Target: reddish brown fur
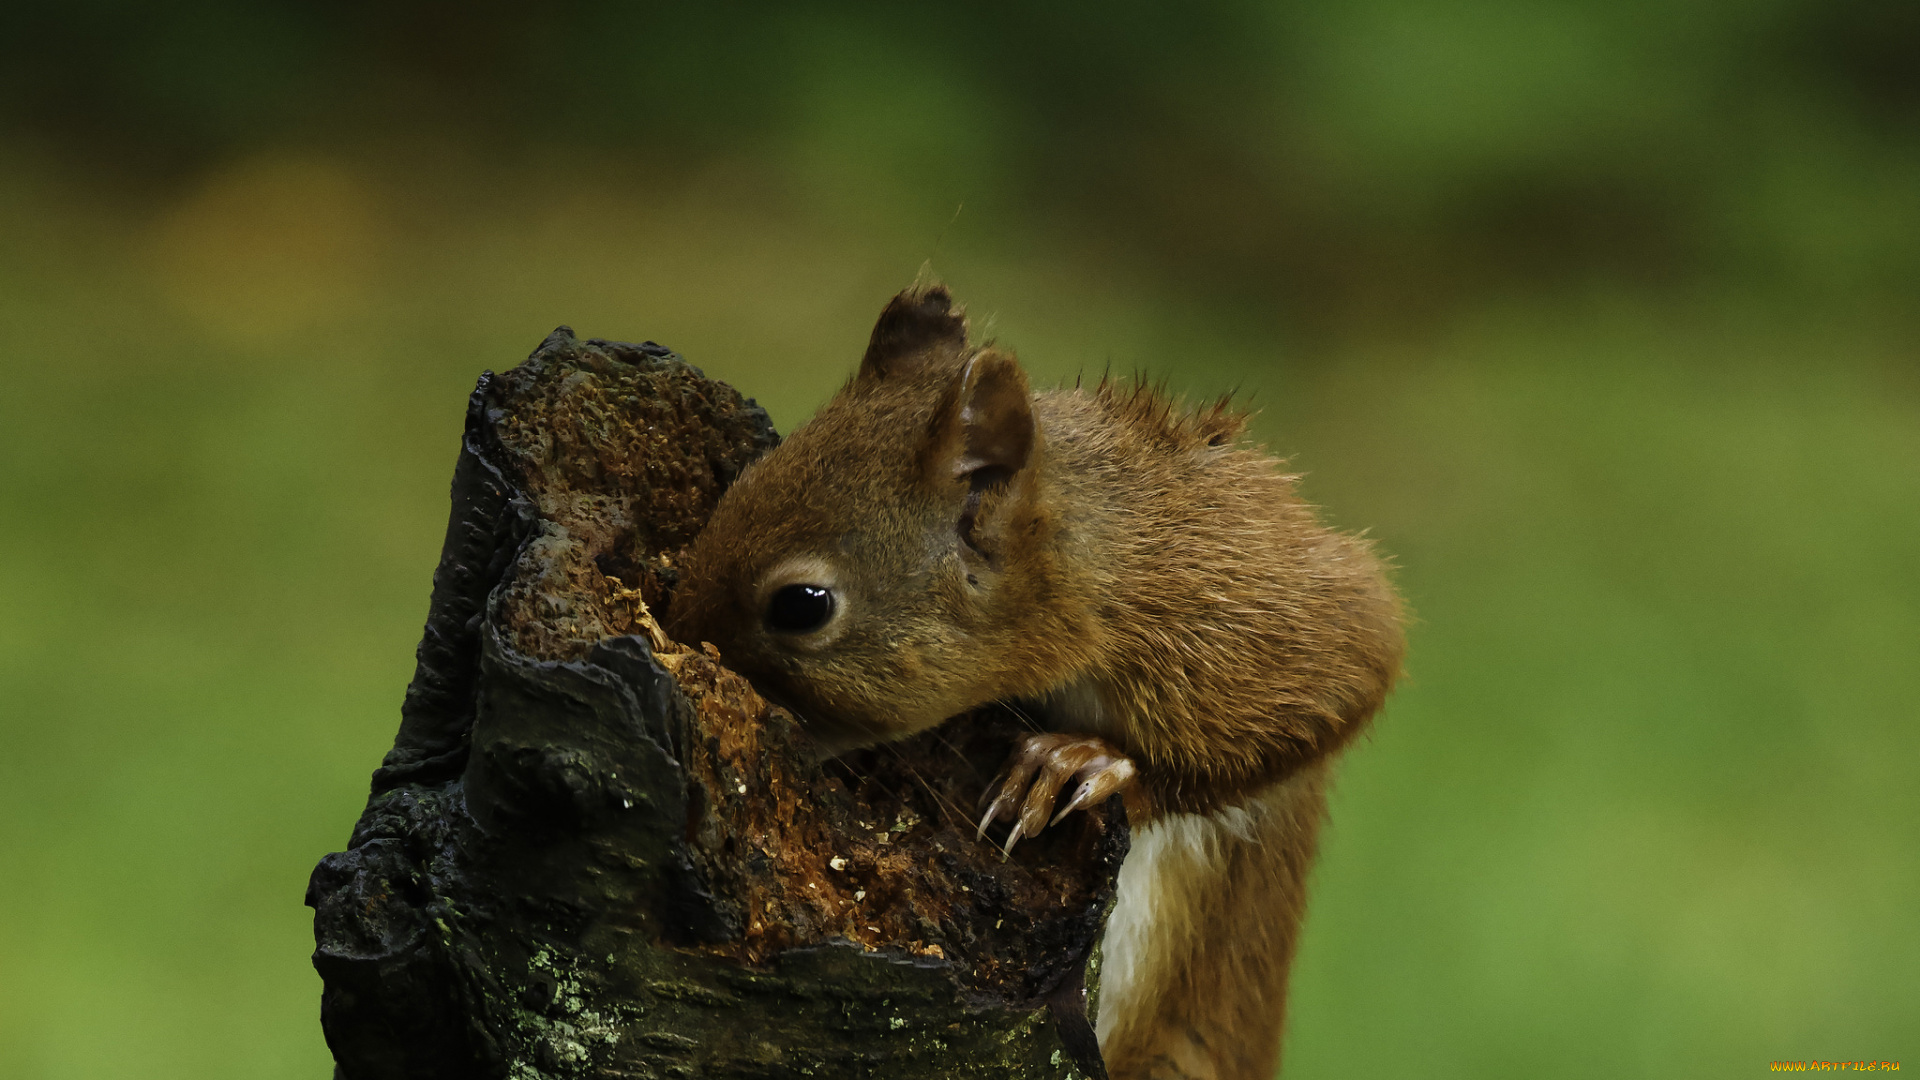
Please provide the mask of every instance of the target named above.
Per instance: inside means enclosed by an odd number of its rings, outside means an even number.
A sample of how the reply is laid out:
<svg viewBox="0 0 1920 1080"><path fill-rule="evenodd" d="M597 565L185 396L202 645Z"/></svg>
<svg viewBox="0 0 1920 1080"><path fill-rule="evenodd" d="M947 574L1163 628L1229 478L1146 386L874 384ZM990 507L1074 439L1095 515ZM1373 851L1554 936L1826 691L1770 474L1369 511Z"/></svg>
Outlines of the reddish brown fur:
<svg viewBox="0 0 1920 1080"><path fill-rule="evenodd" d="M1324 758L1236 808L1208 815L1166 814L1135 830L1134 849L1121 873L1120 896L1106 928L1099 1022L1100 1042L1114 1080L1267 1080L1277 1071L1288 973L1306 900L1305 886L1324 810L1328 763Z"/></svg>
<svg viewBox="0 0 1920 1080"><path fill-rule="evenodd" d="M1399 604L1367 543L1323 527L1270 455L1236 443L1246 419L1223 404L1188 413L1151 388L1113 385L1033 393L1009 354L971 347L943 288L903 292L884 312L859 374L787 442L742 474L693 548L672 610L677 637L715 642L728 662L797 711L831 748L901 737L991 700L1039 703L1055 728L1097 734L1133 759L1146 799L1138 867L1158 867L1115 912L1100 1029L1114 1077L1269 1077L1276 1058L1285 982L1323 799L1324 761L1353 738L1384 700L1402 656ZM841 605L819 634L776 634L761 622L769 590L800 580L832 587Z"/></svg>

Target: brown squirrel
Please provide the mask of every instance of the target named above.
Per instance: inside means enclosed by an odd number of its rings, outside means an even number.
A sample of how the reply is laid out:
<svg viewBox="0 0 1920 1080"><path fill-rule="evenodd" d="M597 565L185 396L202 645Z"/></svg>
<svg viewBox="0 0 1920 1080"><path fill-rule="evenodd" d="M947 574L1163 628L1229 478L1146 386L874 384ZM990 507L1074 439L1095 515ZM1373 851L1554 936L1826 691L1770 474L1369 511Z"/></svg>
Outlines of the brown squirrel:
<svg viewBox="0 0 1920 1080"><path fill-rule="evenodd" d="M737 479L688 553L671 607L671 631L683 642L713 642L726 662L796 713L829 753L902 737L989 702L1019 702L1043 718L1048 729L1017 746L979 828L1012 814L1007 848L1074 810L1122 793L1136 832L1104 939L1098 1039L1114 1080L1267 1080L1277 1067L1285 990L1333 754L1356 736L1386 696L1402 660L1401 606L1367 542L1323 527L1270 455L1237 443L1247 418L1224 403L1188 412L1147 386L1032 391L1013 355L969 344L964 316L941 286L917 286L896 296L881 314L856 376L806 424ZM1074 780L1079 785L1056 813L1056 797Z"/></svg>

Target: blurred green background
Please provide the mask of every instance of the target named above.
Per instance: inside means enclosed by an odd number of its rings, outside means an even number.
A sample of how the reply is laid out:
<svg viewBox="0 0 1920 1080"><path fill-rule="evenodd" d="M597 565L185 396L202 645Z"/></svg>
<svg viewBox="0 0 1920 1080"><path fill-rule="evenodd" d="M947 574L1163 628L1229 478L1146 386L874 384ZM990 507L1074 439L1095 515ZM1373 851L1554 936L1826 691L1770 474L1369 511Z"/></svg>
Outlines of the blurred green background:
<svg viewBox="0 0 1920 1080"><path fill-rule="evenodd" d="M465 396L481 369L510 367L560 322L593 336L660 340L763 401L788 431L845 377L881 304L928 260L1041 380L1138 369L1198 396L1239 387L1335 521L1378 537L1418 614L1406 684L1343 770L1295 985L1286 1070L1291 1077L1751 1076L1776 1059L1920 1059L1920 5L1907 0L1323 0L1270 4L713 4L13 0L0 53L0 1077L327 1077L303 888L313 862L343 844L396 722L440 542Z"/></svg>

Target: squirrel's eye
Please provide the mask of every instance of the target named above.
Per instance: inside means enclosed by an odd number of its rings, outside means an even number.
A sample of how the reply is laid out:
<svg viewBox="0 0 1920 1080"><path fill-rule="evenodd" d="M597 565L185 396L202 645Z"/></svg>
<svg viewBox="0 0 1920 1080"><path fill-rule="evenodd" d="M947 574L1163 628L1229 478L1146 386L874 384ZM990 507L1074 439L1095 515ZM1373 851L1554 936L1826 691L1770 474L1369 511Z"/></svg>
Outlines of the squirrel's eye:
<svg viewBox="0 0 1920 1080"><path fill-rule="evenodd" d="M772 594L765 619L768 627L776 631L792 633L811 632L826 624L833 614L836 601L831 590L817 585L797 584L783 587Z"/></svg>

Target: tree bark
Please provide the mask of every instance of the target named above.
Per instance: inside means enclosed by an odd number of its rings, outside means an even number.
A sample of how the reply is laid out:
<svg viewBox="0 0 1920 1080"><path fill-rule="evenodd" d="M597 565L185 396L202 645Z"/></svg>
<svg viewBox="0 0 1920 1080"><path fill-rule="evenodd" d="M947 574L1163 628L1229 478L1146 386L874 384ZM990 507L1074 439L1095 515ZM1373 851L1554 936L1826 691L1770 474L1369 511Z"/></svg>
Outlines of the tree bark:
<svg viewBox="0 0 1920 1080"><path fill-rule="evenodd" d="M577 340L562 327L522 366L482 378L470 401L449 526L400 729L346 850L323 858L310 880L325 1033L343 1080L463 1078L1101 1077L1082 986L1128 842L1120 800L1022 843L1010 860L973 834L970 812L1023 726L1004 709L967 715L915 739L819 763L793 720L706 652L668 641L654 616L670 605L676 553L693 538L728 482L778 440L763 410L659 346Z"/></svg>

